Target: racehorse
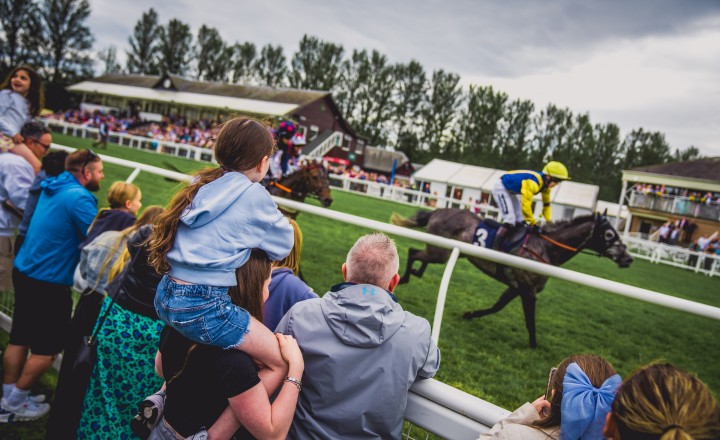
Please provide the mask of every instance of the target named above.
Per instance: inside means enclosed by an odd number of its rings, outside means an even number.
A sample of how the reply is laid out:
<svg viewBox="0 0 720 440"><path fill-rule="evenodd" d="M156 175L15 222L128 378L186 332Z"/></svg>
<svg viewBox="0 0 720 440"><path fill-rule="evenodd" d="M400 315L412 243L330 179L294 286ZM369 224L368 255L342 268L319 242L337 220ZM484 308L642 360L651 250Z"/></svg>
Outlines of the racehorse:
<svg viewBox="0 0 720 440"><path fill-rule="evenodd" d="M610 258L621 268L629 267L633 259L620 239L618 233L609 222L605 214L596 214L579 217L568 221L561 221L545 225L541 233L528 231L522 226L507 234L506 243L516 243L508 252L512 254L557 266L561 265L585 249L595 251L598 255ZM548 277L474 257L468 256L469 261L486 274L508 286L497 302L491 308L466 312L464 319L477 318L498 312L517 296L521 298L531 348L537 348L535 321L536 295L544 289ZM412 218L406 219L394 213L391 219L392 224L408 227L427 227L428 233L473 244L478 224L483 220L471 211L459 209L438 209L434 211L419 211ZM410 248L405 272L399 283L408 283L411 275L422 276L429 263L446 263L452 251L428 244L425 250ZM414 261L421 261L422 265L418 270L413 269Z"/></svg>
<svg viewBox="0 0 720 440"><path fill-rule="evenodd" d="M278 181L271 180L266 186L267 190L273 195L297 201L303 202L307 196L315 197L319 199L323 207L329 207L333 201L330 193L328 175L327 171L322 164L314 161L310 161L304 163L298 170L282 178ZM281 207L282 211L294 218L298 213Z"/></svg>

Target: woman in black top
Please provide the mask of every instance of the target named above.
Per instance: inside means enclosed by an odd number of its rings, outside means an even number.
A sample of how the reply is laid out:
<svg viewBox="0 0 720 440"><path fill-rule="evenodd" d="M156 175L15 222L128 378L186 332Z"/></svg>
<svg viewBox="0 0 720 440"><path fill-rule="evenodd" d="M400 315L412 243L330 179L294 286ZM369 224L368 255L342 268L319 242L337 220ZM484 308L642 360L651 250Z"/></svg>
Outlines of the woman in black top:
<svg viewBox="0 0 720 440"><path fill-rule="evenodd" d="M258 369L251 357L239 350L224 350L218 347L193 343L166 326L161 337L159 362L155 366L167 382L166 397L163 419L154 427L149 440L186 438L212 425L211 436L215 438L227 438L242 425L254 437L266 439L284 439L291 424L300 389L304 363L297 343L291 336L276 334L283 359L288 363L288 377L281 383L279 377L258 377ZM269 295L268 288L270 280L270 262L264 252L256 249L252 251L250 259L237 270L238 285L229 292L233 302L249 311L253 316L262 322L262 305ZM271 405L268 396L281 384L283 385L276 399Z"/></svg>

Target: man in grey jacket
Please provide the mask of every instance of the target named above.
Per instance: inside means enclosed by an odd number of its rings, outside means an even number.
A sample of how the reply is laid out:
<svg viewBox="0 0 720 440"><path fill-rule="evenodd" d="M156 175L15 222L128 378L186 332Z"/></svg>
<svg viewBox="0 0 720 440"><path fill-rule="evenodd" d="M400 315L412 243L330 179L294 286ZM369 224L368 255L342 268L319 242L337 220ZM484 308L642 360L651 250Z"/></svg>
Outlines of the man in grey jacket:
<svg viewBox="0 0 720 440"><path fill-rule="evenodd" d="M361 237L350 250L342 269L345 282L335 286L321 298L303 301L292 307L279 323L276 331L291 335L298 341L305 360L305 374L292 426L288 435L288 439L341 439L400 438L409 389L416 379L431 378L437 372L440 362L440 351L431 339L430 325L426 320L403 310L392 293L398 282L399 259L394 241L380 232Z"/></svg>

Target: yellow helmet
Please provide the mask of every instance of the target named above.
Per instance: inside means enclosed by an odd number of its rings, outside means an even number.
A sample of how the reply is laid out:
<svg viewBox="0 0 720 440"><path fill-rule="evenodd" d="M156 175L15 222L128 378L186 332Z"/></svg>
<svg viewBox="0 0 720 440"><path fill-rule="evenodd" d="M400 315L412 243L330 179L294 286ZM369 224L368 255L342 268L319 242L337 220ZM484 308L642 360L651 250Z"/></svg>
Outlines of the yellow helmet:
<svg viewBox="0 0 720 440"><path fill-rule="evenodd" d="M553 178L560 180L570 180L570 178L566 167L562 163L555 161L549 161L542 170L543 174L548 175Z"/></svg>

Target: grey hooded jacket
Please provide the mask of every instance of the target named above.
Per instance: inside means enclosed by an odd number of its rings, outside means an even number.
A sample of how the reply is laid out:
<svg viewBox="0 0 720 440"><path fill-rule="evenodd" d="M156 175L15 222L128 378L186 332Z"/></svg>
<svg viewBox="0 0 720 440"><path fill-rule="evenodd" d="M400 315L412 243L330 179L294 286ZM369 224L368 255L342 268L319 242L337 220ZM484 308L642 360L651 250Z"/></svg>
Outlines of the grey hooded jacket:
<svg viewBox="0 0 720 440"><path fill-rule="evenodd" d="M385 289L373 285L345 283L335 287L322 298L303 301L293 306L280 322L276 331L292 335L298 342L304 356L305 370L302 380L303 384L293 422L288 435L288 439L349 439L400 438L409 389L416 379L433 377L440 365L440 351L431 339L431 330L428 321L405 311Z"/></svg>

